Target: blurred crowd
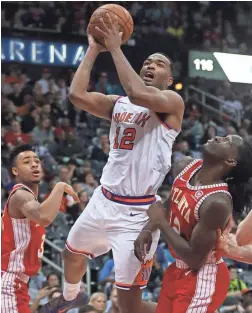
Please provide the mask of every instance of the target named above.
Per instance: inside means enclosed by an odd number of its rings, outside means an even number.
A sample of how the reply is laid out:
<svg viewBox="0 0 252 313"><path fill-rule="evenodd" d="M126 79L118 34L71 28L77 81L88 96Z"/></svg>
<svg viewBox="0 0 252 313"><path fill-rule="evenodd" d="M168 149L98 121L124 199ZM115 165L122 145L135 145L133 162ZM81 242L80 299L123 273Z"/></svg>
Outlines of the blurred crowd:
<svg viewBox="0 0 252 313"><path fill-rule="evenodd" d="M135 25L133 38L140 38L144 35L153 33L163 35L169 35L194 48L204 49L208 51L217 50L228 52L247 54L252 49L252 4L248 2L237 1L231 2L218 2L204 1L186 2L164 1L152 2L123 1L119 2L114 2L122 5L130 11L133 17ZM57 1L44 2L30 1L28 2L3 2L1 12L2 28L27 29L36 29L49 30L54 32L67 34L86 35L87 24L94 10L108 2L96 1L70 2Z"/></svg>
<svg viewBox="0 0 252 313"><path fill-rule="evenodd" d="M74 70L68 69L58 73L49 68L33 67L34 71L28 72L23 65L6 64L2 67L1 80L1 99L2 103L1 124L2 173L1 188L2 211L9 192L14 184L11 176L9 158L10 153L14 147L21 143L32 143L43 163L43 176L40 186L39 200L43 201L50 193L55 184L59 181L70 183L79 196L81 202L74 205L72 197L63 196L60 212L55 221L47 230L47 238L59 248L63 248L70 228L87 205L95 189L98 185L110 148L108 133L111 124L107 121L99 119L73 106L68 99L69 88L74 74ZM151 32L175 37L189 47L195 47L209 51L213 48L229 52L247 53L251 51L252 19L252 5L248 2L217 3L205 1L206 2L121 2L130 10L135 22L134 38ZM176 162L185 156L201 157L201 145L216 135L238 134L244 138L252 137L252 85L232 84L226 81L216 83L198 78L189 82L196 87L217 97L216 101L212 100L208 104L214 108L218 107L220 99L225 117L214 114L202 107L200 94L192 90L188 93L182 131L174 146L172 162ZM85 35L86 24L95 8L104 3L98 2L10 2L3 2L2 11L2 28L40 28L53 30L59 32ZM98 312L118 313L116 290L113 285L114 281L114 264L113 257L111 253L88 262L91 271L92 293L90 305L77 310L71 310L70 313ZM218 312L237 313L252 313L252 268L242 263L227 260L231 279L228 297ZM44 263L38 276L32 278L29 285L32 313L38 312L39 307L62 292L60 274ZM162 237L155 256L151 278L142 296L145 301L157 301L164 272L168 265L174 261ZM114 73L100 72L96 69L93 73L87 91L96 91L106 94L124 95L123 88L110 77ZM168 199L173 177L168 174L159 192L164 202ZM61 267L61 255L46 244L45 249L45 256ZM238 113L242 117L239 125L229 118L235 117ZM235 219L233 227L234 232L243 215ZM82 292L87 289L83 279ZM186 98L182 89L181 95Z"/></svg>

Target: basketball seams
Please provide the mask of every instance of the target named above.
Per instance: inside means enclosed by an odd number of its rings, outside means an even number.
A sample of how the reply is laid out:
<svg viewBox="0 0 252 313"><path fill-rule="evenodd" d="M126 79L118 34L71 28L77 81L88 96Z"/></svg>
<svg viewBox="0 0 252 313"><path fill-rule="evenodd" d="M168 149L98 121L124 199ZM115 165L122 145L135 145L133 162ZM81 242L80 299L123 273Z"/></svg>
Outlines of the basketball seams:
<svg viewBox="0 0 252 313"><path fill-rule="evenodd" d="M94 36L99 42L103 42L104 40L103 36L94 28L97 26L102 29L103 29L103 25L100 21L99 19L102 18L104 19L104 23L108 26L108 18L106 17L106 13L112 14L113 16L117 16L118 18L118 23L120 27L120 31L124 32L123 33L123 43L127 41L130 36L133 32L133 27L134 23L132 18L129 12L124 8L119 5L113 4L107 4L97 9L93 14L90 19L90 21L88 27L88 32L94 35Z"/></svg>

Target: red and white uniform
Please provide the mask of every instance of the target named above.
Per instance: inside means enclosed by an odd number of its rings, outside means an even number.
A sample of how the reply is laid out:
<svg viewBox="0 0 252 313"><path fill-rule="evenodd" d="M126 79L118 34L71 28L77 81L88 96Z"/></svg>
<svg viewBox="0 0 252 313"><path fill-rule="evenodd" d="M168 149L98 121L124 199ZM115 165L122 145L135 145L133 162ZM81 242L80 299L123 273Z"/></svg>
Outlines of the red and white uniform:
<svg viewBox="0 0 252 313"><path fill-rule="evenodd" d="M41 260L43 253L43 249L45 237L45 228L28 219L29 218L18 219L10 217L8 213L8 203L11 196L19 189L24 189L32 193L36 199L36 197L31 189L22 184L16 184L13 188L6 203L3 216L2 217L2 235L1 242L2 246L1 257L1 286L2 290L1 299L1 313L29 313L30 311L28 307L29 301L27 286L28 281L30 277L37 274L41 266Z"/></svg>
<svg viewBox="0 0 252 313"><path fill-rule="evenodd" d="M226 266L222 259L216 259L216 252L211 250L204 265L197 271L193 271L181 260L176 256L174 251L170 248L172 254L176 260L173 264L168 267L163 280L163 284L156 313L214 313L223 302L227 294L229 282L229 274ZM194 228L200 219L199 212L200 207L205 199L211 195L217 193L229 194L227 184L223 183L205 186L194 186L190 185L190 180L202 166L203 160L194 160L177 176L173 184L170 199L170 223L175 231L189 242Z"/></svg>

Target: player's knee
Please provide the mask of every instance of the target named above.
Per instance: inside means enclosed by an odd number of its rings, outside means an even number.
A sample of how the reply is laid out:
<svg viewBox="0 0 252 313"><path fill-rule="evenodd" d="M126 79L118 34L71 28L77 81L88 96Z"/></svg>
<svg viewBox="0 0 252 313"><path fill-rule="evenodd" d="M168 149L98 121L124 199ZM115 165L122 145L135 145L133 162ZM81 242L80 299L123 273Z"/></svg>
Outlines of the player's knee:
<svg viewBox="0 0 252 313"><path fill-rule="evenodd" d="M86 260L86 257L83 255L74 253L70 251L66 248L64 248L62 252L62 258L64 261L65 262L67 261L75 263L82 262L84 261L82 260Z"/></svg>

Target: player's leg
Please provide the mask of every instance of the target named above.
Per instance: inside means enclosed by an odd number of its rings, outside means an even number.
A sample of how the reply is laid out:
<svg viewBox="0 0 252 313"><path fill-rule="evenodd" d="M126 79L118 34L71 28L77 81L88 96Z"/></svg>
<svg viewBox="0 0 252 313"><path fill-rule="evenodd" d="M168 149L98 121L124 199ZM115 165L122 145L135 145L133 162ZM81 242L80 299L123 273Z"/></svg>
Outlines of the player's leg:
<svg viewBox="0 0 252 313"><path fill-rule="evenodd" d="M133 244L139 233L140 232L131 232L119 232L109 237L112 248L115 265L115 284L118 289L118 305L121 313L154 313L156 309L156 304L144 302L142 300L142 289L146 287L151 273L153 262L153 256L156 250L159 238L159 231L156 231L153 236L153 242L150 253L147 257L148 261L144 264L141 264L134 255L134 248Z"/></svg>
<svg viewBox="0 0 252 313"><path fill-rule="evenodd" d="M88 205L75 223L70 231L66 242L66 246L63 252L64 266L64 273L65 281L64 285L63 296L53 300L43 307L42 313L58 313L58 310L64 310L79 306L79 304L83 305L88 300L86 295L79 294L80 288L81 280L86 270L87 258L92 258L104 254L110 250L110 246L103 224L99 210L104 209L104 196L101 197L99 192L96 190Z"/></svg>
<svg viewBox="0 0 252 313"><path fill-rule="evenodd" d="M65 282L63 294L64 298L69 301L73 300L77 295L80 289L80 283L81 279L86 272L87 258L92 258L104 254L110 250L108 239L99 216L98 209L103 206L103 200L104 200L96 190L88 205L75 223L70 231L66 242L66 246L63 253L64 267Z"/></svg>
<svg viewBox="0 0 252 313"><path fill-rule="evenodd" d="M1 290L1 312L4 313L30 313L29 302L30 297L29 299L27 284L19 280L13 278L14 275L10 273L4 273L3 275L2 273Z"/></svg>
<svg viewBox="0 0 252 313"><path fill-rule="evenodd" d="M223 263L218 265L214 264L207 264L202 267L199 271L194 272L182 271L183 275L177 282L180 286L177 287L177 295L173 303L173 313L183 313L187 312L194 313L200 312L209 313L213 313L218 309L225 299L228 289L229 279L229 275L226 269L226 265Z"/></svg>

